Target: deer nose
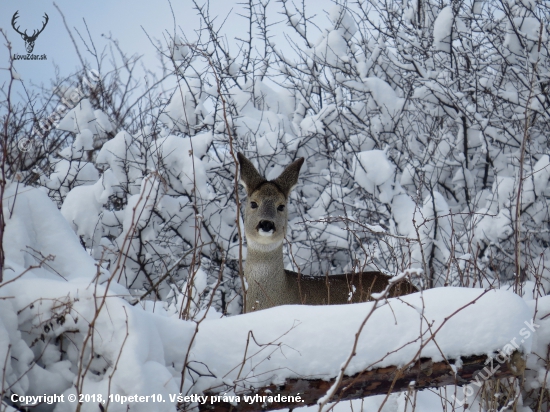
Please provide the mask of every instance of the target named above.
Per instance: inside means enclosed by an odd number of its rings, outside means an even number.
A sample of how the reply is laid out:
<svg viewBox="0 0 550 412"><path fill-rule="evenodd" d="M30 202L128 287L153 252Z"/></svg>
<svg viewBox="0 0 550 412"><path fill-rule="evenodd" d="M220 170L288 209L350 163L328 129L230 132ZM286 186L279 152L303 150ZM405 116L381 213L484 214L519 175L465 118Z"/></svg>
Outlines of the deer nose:
<svg viewBox="0 0 550 412"><path fill-rule="evenodd" d="M274 232L275 230L275 226L273 222L268 220L261 220L258 225L257 229L262 231L263 232Z"/></svg>

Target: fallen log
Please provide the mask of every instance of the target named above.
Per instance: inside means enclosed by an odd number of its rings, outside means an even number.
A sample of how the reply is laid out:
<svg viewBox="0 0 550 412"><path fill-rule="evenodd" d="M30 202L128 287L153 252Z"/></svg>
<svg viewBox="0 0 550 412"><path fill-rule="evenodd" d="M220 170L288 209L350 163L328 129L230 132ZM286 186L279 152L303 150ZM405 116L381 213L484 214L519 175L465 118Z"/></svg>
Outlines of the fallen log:
<svg viewBox="0 0 550 412"><path fill-rule="evenodd" d="M421 359L404 369L394 366L364 371L345 377L331 401L359 399L375 395L384 395L389 393L438 387L448 385L464 385L476 379L476 375L483 370L480 380L510 377L522 375L525 369L525 362L521 354L516 351L510 357L500 360L498 356L492 359L485 355L462 357L459 362L453 360L434 362L430 359ZM314 379L287 379L283 385L271 385L248 392L237 393L242 401L234 405L219 400L217 393L207 393L208 401L198 406L200 411L226 412L231 411L267 411L285 408L289 409L316 404L319 399L325 395L337 378L328 380ZM244 396L252 397L245 401Z"/></svg>

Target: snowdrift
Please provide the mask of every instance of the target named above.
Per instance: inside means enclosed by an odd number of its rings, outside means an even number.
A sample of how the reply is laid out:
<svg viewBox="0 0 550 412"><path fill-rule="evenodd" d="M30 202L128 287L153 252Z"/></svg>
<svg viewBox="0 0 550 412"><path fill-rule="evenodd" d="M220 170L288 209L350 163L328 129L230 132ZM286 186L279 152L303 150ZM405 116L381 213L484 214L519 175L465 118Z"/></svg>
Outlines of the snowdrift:
<svg viewBox="0 0 550 412"><path fill-rule="evenodd" d="M13 185L7 189L4 212L7 219L5 247L7 258L5 283L0 286L0 369L5 370L7 395L101 394L105 401L109 395L161 395L164 402L153 405L156 411L175 411L177 394L199 394L213 388L230 394L291 378L333 379L350 354L360 323L372 312L359 338L356 353L345 373L350 375L362 370L405 364L416 358L427 357L435 361L479 354L493 356L497 352L530 351L536 326L532 322L534 307L513 293L501 290L439 288L399 298L361 304L334 306L286 306L244 315L224 318L212 310L202 322L183 321L164 304L130 305L126 288L112 281L107 269L99 267L84 250L70 225L44 193L37 189L19 188L17 196ZM151 411L149 403L110 403L108 411ZM74 411L77 404L65 402L54 405L43 405L37 410ZM81 411L97 411L97 403L83 403ZM538 308L546 307L541 298Z"/></svg>
<svg viewBox="0 0 550 412"><path fill-rule="evenodd" d="M534 327L531 323L533 312L520 297L512 293L500 290L485 291L478 289L452 288L438 288L407 296L380 301L367 322L359 338L355 357L346 371L347 376L364 370L392 366L402 366L418 358L431 358L434 362L474 355L493 355L501 350L509 354L517 349L524 353L529 352ZM206 383L213 386L225 383L242 389L283 383L288 378L328 379L337 376L343 363L351 353L356 333L375 303L328 306L285 306L239 316L202 322L193 348L191 359L208 364L217 378L204 378L200 388Z"/></svg>

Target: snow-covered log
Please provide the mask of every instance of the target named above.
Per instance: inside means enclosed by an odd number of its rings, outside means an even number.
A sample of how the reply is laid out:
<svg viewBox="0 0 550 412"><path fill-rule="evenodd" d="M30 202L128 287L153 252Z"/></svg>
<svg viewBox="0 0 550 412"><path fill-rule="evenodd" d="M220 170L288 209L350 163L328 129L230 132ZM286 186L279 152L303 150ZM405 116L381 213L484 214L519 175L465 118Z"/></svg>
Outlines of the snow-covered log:
<svg viewBox="0 0 550 412"><path fill-rule="evenodd" d="M313 404L330 392L329 400L358 398L377 394L453 384L462 385L468 382L522 374L525 363L521 355L530 351L532 337L538 326L532 322L533 313L525 301L515 294L506 291L457 288L439 288L398 298L360 304L328 306L284 306L236 317L203 321L190 356L193 362L208 365L211 376L201 376L195 389L211 395L223 395L199 406L204 410L226 411L229 405L223 401L232 398L238 410L264 410ZM255 395L300 397L293 402L259 402ZM220 354L214 363L212 356L216 353Z"/></svg>
<svg viewBox="0 0 550 412"><path fill-rule="evenodd" d="M487 355L472 356L455 360L447 360L434 363L431 359L422 359L405 368L393 366L360 372L352 376L345 376L334 395L330 400L334 402L357 399L375 395L385 395L390 393L418 389L434 388L449 385L462 385L476 380L482 383L483 377L494 378L502 378L522 375L525 369L525 362L520 352L516 351L510 356L502 359L502 364L493 358L492 362ZM236 405L226 402L219 402L216 394L211 394L208 400L200 405L199 410L220 412L231 411L257 411L260 406L262 411L299 407L306 405L314 405L330 390L336 379L327 380L289 379L282 385L273 384L242 395L241 402ZM490 377L484 372L491 371Z"/></svg>

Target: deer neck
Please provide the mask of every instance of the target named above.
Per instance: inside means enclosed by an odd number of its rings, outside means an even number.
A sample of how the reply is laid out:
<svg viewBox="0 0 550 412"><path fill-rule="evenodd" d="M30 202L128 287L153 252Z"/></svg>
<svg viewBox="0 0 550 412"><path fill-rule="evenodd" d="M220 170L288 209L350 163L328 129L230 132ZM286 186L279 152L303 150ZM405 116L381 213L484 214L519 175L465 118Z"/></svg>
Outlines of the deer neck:
<svg viewBox="0 0 550 412"><path fill-rule="evenodd" d="M288 295L292 290L285 275L284 267L282 243L271 245L262 245L249 242L247 250L247 258L244 272L248 285L246 301L246 308L247 312L263 309L284 304L288 299Z"/></svg>
<svg viewBox="0 0 550 412"><path fill-rule="evenodd" d="M245 272L248 272L250 276L257 277L264 276L263 271L259 272L258 269L262 266L268 267L272 273L279 272L283 274L284 270L282 242L278 244L270 245L257 244L256 242L249 242L247 250L247 262Z"/></svg>
<svg viewBox="0 0 550 412"><path fill-rule="evenodd" d="M255 280L260 282L263 284L271 284L275 278L280 277L284 272L284 267L282 243L273 245L263 245L249 242L247 250L247 257L245 269L245 274L249 283Z"/></svg>

